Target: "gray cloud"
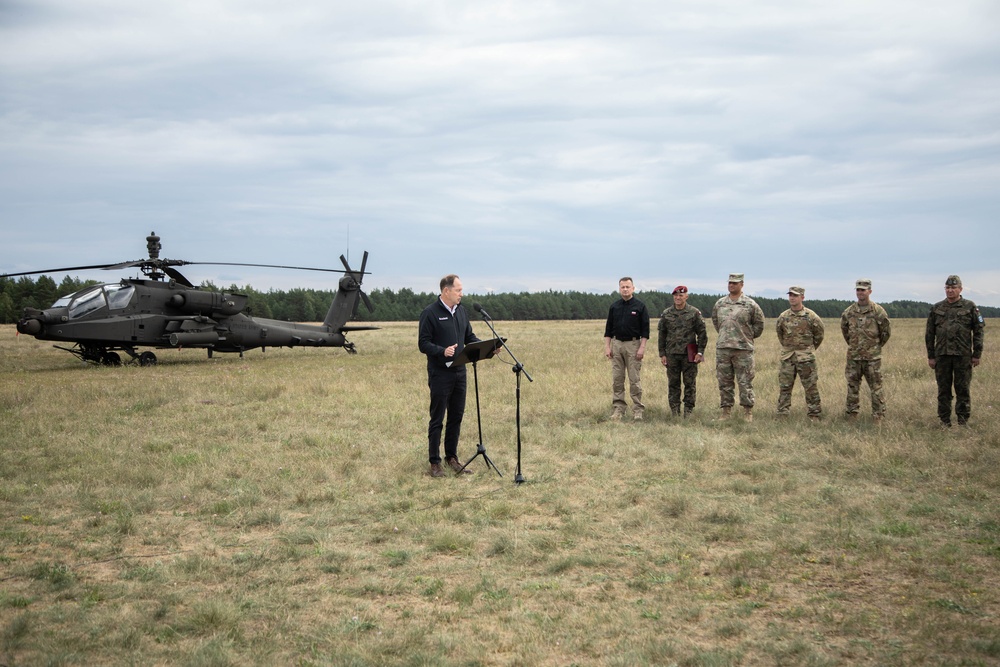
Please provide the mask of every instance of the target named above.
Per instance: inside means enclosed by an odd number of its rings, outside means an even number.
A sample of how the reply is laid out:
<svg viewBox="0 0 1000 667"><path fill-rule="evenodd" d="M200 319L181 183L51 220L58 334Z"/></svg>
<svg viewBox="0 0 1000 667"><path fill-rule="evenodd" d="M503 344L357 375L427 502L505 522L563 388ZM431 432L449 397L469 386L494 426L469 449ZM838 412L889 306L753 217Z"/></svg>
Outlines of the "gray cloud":
<svg viewBox="0 0 1000 667"><path fill-rule="evenodd" d="M972 0L946 6L897 2L684 2L340 3L188 2L164 3L38 1L0 4L0 218L3 222L0 272L140 257L150 229L163 235L164 254L189 259L329 266L348 248L372 250L370 286L433 290L441 273L460 271L469 290L579 289L611 292L624 272L635 276L641 289L684 283L695 289L719 291L729 270L745 271L749 287L781 294L793 282L809 285L813 298L850 296L856 276L875 278L881 298L938 299L944 275L962 272L970 297L1000 305L991 221L997 219L999 179L997 9ZM197 278L280 287L321 284L328 278L208 271Z"/></svg>

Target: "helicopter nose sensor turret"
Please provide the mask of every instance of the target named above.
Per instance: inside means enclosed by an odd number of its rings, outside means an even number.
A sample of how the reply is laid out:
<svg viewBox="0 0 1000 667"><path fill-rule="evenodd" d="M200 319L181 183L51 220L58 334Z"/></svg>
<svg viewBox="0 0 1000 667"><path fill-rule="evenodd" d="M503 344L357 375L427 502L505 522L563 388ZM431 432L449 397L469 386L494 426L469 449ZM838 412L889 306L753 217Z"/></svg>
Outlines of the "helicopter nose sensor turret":
<svg viewBox="0 0 1000 667"><path fill-rule="evenodd" d="M39 319L32 317L23 317L16 323L16 329L20 334L37 335L42 331L42 323Z"/></svg>

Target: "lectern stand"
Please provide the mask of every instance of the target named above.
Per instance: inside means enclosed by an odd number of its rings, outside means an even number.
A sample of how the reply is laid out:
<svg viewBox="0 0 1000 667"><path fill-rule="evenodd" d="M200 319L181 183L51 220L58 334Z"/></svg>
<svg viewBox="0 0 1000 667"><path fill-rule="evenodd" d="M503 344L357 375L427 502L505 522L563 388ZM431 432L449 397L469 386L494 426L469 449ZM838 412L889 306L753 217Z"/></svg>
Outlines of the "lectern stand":
<svg viewBox="0 0 1000 667"><path fill-rule="evenodd" d="M530 381L534 381L505 343L506 339L499 336L492 324L491 319L479 304L475 304L474 308L483 315L484 320L494 334L495 340L499 342L508 353L514 362L513 371L516 375L516 420L517 442L517 465L514 480L515 484L520 485L526 481L521 471L521 444L520 407L521 373Z"/></svg>
<svg viewBox="0 0 1000 667"><path fill-rule="evenodd" d="M463 471L477 456L482 456L488 468L492 468L499 476L504 477L487 454L483 443L480 404L478 385L477 363L482 360L488 359L494 356L501 347L506 339L498 337L490 340L479 341L466 345L460 354L447 364L449 367L469 363L473 366L476 403L477 422L479 437L477 452L461 467Z"/></svg>

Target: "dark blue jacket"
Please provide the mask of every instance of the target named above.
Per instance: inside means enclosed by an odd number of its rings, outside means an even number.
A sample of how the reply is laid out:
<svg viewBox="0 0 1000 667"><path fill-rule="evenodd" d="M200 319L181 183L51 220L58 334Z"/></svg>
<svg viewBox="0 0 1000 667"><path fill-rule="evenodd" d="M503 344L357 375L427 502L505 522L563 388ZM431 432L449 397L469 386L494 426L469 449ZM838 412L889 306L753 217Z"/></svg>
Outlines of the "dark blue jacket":
<svg viewBox="0 0 1000 667"><path fill-rule="evenodd" d="M444 370L464 370L464 365L450 368L445 364L451 359L444 356L444 349L457 343L456 358L467 344L478 341L472 330L467 311L459 304L453 316L444 305L439 298L422 311L419 321L418 346L420 351L427 356L428 369L434 368Z"/></svg>

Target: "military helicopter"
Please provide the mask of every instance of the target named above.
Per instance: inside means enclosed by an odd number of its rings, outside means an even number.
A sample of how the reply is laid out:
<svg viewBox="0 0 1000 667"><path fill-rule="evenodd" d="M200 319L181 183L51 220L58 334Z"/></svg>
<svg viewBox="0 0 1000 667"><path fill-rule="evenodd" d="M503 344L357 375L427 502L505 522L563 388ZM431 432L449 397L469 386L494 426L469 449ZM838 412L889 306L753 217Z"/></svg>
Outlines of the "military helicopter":
<svg viewBox="0 0 1000 667"><path fill-rule="evenodd" d="M142 366L154 365L158 359L152 351L137 351L137 347L170 348L206 348L211 359L213 352L243 353L254 348L312 346L342 347L349 353L356 354L354 343L347 341L344 334L355 331L378 329L371 326L347 326L347 322L357 316L359 300L373 313L375 309L361 287L368 257L366 250L359 270L352 269L342 254L343 270L273 265L160 259L161 238L152 231L146 239L149 258L124 263L71 267L7 274L16 276L98 269L113 270L137 267L149 279L127 278L116 283L91 286L61 298L45 310L26 308L16 327L18 332L42 340L74 343L73 347L53 346L73 354L83 361L106 365L121 365L121 351ZM240 294L214 291L195 286L174 267L201 264L325 271L344 273L322 326L251 317L244 313L249 297Z"/></svg>

